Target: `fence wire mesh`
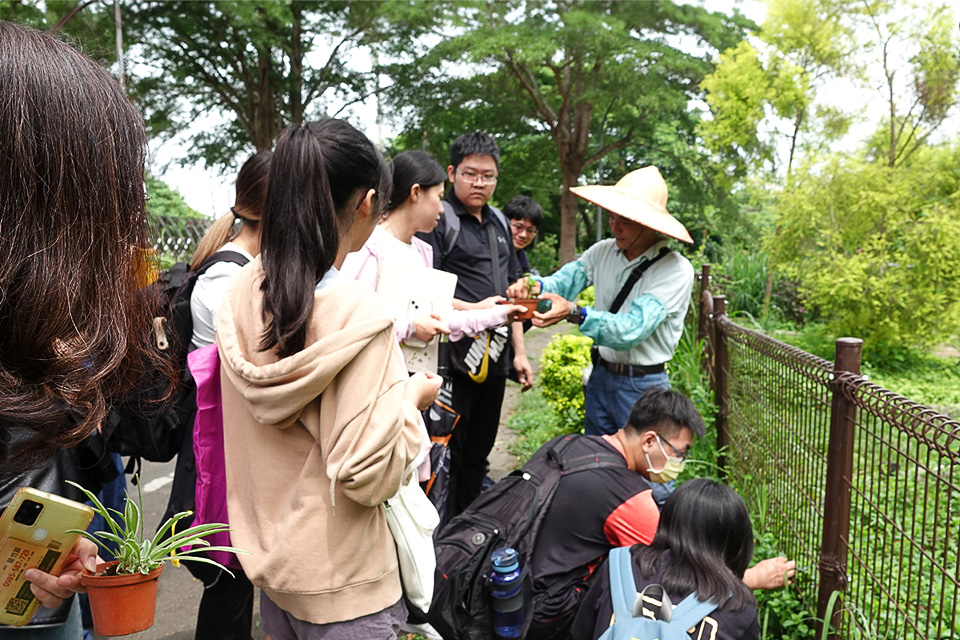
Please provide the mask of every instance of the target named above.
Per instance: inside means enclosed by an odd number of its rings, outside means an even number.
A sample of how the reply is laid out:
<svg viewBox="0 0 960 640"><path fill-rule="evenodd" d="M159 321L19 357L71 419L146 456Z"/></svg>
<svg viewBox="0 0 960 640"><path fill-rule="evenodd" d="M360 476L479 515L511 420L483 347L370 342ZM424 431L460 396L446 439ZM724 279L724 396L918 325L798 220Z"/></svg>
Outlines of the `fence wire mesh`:
<svg viewBox="0 0 960 640"><path fill-rule="evenodd" d="M721 315L717 320L727 342L728 360L726 369L728 396L728 479L751 504L757 530L773 533L783 553L796 560L799 570L793 587L812 610L816 606L817 571L823 523L823 510L829 434L830 395L828 385L832 364L781 342L741 327Z"/></svg>
<svg viewBox="0 0 960 640"><path fill-rule="evenodd" d="M185 218L170 216L151 216L150 227L150 235L152 247L158 254L167 256L173 261L181 261L188 260L196 249L206 230L212 221L205 218Z"/></svg>
<svg viewBox="0 0 960 640"><path fill-rule="evenodd" d="M812 611L817 609L818 567L824 534L823 527L832 394L835 387L857 408L853 429L853 472L843 480L851 489L850 536L840 542L846 550L846 587L842 595L846 612L836 637L960 639L960 557L957 550L960 533L960 479L956 476L960 455L960 422L870 383L860 374L843 373L834 377L834 364L735 323L722 314L712 319L726 345L727 361L721 364L727 387L727 478L760 515L755 528L773 533L784 552L798 561L798 579L794 587ZM711 339L710 352L715 358L718 345Z"/></svg>

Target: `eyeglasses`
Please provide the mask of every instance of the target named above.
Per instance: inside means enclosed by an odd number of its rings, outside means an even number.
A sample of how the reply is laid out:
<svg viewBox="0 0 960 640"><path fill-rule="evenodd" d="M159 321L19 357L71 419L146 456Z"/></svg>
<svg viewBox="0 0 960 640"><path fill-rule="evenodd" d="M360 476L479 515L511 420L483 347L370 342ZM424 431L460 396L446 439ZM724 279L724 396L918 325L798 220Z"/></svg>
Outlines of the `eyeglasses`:
<svg viewBox="0 0 960 640"><path fill-rule="evenodd" d="M470 170L462 171L458 167L455 171L467 181L474 184L489 185L495 185L498 179L498 175L487 174L485 175L476 173Z"/></svg>
<svg viewBox="0 0 960 640"><path fill-rule="evenodd" d="M679 457L683 460L687 460L688 453L684 453L680 451L671 443L663 436L658 434L658 437L670 447L677 455Z"/></svg>
<svg viewBox="0 0 960 640"><path fill-rule="evenodd" d="M533 226L525 226L521 223L517 222L511 222L511 226L518 235L523 234L532 235L536 235L537 231L537 228Z"/></svg>

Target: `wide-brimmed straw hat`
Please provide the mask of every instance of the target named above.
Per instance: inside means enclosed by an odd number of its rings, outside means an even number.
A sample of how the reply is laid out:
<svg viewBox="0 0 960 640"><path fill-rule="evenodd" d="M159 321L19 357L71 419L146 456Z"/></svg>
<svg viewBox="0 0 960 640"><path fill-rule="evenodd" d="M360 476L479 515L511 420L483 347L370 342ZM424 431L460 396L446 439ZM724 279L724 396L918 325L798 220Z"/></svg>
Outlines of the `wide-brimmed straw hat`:
<svg viewBox="0 0 960 640"><path fill-rule="evenodd" d="M683 225L667 212L667 186L657 167L649 166L628 173L613 186L599 185L580 186L571 188L573 193L614 213L629 219L670 237L692 244L693 240Z"/></svg>

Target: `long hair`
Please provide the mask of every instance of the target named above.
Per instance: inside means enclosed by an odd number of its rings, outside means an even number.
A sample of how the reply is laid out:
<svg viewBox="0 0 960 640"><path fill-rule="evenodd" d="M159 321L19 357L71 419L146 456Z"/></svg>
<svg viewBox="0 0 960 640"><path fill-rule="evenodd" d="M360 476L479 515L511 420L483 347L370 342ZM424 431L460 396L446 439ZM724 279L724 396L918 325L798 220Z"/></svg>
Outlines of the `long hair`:
<svg viewBox="0 0 960 640"><path fill-rule="evenodd" d="M236 196L234 206L230 212L217 219L204 235L197 247L190 262L191 266L196 267L216 252L229 241L235 220L239 218L245 226L257 227L262 217L263 208L269 177L269 170L273 152L265 149L247 159L239 171L236 182Z"/></svg>
<svg viewBox="0 0 960 640"><path fill-rule="evenodd" d="M731 610L739 610L756 601L752 593L741 580L753 554L753 534L748 512L742 499L729 487L711 479L700 478L685 482L669 497L663 508L655 537L650 546L635 545L631 552L643 575L648 577L663 569L662 586L669 592L685 596L696 591L699 600L711 600L721 606L726 603ZM664 552L669 550L669 561L662 563Z"/></svg>
<svg viewBox="0 0 960 640"><path fill-rule="evenodd" d="M151 311L144 297L134 295L149 250L144 192L145 135L142 118L107 71L71 47L34 29L0 21L0 278L0 464L6 473L40 467L56 449L75 446L99 426L113 397L119 397L133 385L137 366L154 357L147 350Z"/></svg>
<svg viewBox="0 0 960 640"><path fill-rule="evenodd" d="M427 152L418 150L402 152L393 158L390 164L393 186L391 192L387 209L391 211L404 204L409 197L413 185L418 184L423 188L429 188L443 183L446 179L446 174L442 166Z"/></svg>
<svg viewBox="0 0 960 640"><path fill-rule="evenodd" d="M390 173L381 155L364 135L344 120L323 119L286 129L276 144L264 209L261 236L261 258L265 275L262 283L264 319L267 325L259 346L264 351L276 348L280 358L301 351L305 343L306 327L312 308L315 285L334 263L338 252L340 235L351 226L358 199L369 189L376 189L378 205L383 208L391 188Z"/></svg>

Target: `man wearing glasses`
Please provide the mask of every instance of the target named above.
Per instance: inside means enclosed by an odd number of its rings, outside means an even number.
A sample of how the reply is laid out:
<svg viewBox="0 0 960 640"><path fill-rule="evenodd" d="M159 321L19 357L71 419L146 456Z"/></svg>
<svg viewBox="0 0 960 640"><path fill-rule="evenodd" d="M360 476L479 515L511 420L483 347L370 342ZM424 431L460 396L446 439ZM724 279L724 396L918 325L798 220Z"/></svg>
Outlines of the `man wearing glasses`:
<svg viewBox="0 0 960 640"><path fill-rule="evenodd" d="M513 244L521 269L524 273L533 272L531 265L525 251L532 244L536 237L543 218L543 210L537 202L528 196L518 195L511 199L504 207L504 213L510 221Z"/></svg>
<svg viewBox="0 0 960 640"><path fill-rule="evenodd" d="M459 136L452 145L448 177L452 185L444 201L444 214L433 232L417 235L433 247L434 267L458 275L454 304L459 309L481 308L494 304L505 295L507 285L523 275L516 256L508 223L502 213L488 204L495 190L499 171L499 146L490 135L477 131ZM521 323L515 322L508 326L482 332L474 338L450 343L450 362L452 374L452 406L461 415L451 439L451 487L448 513L453 516L461 512L480 494L487 467L487 457L495 442L508 370L512 362L525 391L532 385L532 370L526 356Z"/></svg>
<svg viewBox="0 0 960 640"><path fill-rule="evenodd" d="M532 640L569 638L570 624L588 589L594 569L612 548L640 543L650 545L656 532L660 514L651 491L657 484L676 479L683 468L694 437L703 437L705 428L702 418L691 401L679 392L655 387L632 406L627 424L612 435L583 437L570 443L563 455L573 458L584 456L622 459L622 465L605 466L570 474L560 479L555 496L545 514L530 562L534 586L534 622L526 638ZM795 572L795 563L782 556L759 562L744 574L743 581L750 588L776 588L788 584ZM532 458L544 457L557 441L551 439Z"/></svg>

